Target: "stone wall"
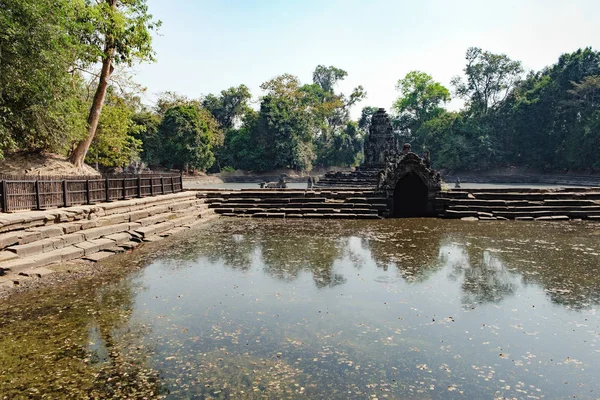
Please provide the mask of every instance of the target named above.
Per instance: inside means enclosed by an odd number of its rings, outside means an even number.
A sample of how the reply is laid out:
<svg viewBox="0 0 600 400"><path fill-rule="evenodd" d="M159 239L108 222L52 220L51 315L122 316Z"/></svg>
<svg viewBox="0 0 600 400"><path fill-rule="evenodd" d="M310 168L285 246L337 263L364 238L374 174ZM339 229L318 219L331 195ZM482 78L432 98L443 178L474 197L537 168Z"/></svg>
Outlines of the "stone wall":
<svg viewBox="0 0 600 400"><path fill-rule="evenodd" d="M538 221L580 219L600 221L600 188L533 189L523 189L507 188L505 189L458 189L437 192L436 201L436 212L439 217L448 218L457 218L473 220L505 220L509 219L522 220L540 220Z"/></svg>
<svg viewBox="0 0 600 400"><path fill-rule="evenodd" d="M0 214L0 288L17 285L23 280L42 276L54 272L43 266L82 258L91 261L98 261L113 254L137 247L141 242L154 241L179 232L216 217L213 211L209 209L204 199L195 192L181 192L181 193L91 205L64 208L42 211L32 211L10 214Z"/></svg>
<svg viewBox="0 0 600 400"><path fill-rule="evenodd" d="M198 191L199 195L206 196L206 202L216 213L226 216L264 218L330 218L353 219L379 219L387 209L386 198L371 190L336 189L336 190L323 189L305 190L283 189L243 190Z"/></svg>

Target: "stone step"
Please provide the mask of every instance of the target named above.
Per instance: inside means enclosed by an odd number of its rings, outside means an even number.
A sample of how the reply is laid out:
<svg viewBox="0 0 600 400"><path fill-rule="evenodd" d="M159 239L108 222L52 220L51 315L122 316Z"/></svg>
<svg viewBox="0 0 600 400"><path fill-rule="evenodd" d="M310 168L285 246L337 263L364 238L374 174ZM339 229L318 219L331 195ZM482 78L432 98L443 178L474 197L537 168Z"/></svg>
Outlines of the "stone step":
<svg viewBox="0 0 600 400"><path fill-rule="evenodd" d="M0 262L0 268L11 272L12 273L17 273L27 268L38 267L57 262L64 262L83 257L85 252L82 248L75 246L71 246L48 252L27 257L19 258L4 262Z"/></svg>
<svg viewBox="0 0 600 400"><path fill-rule="evenodd" d="M520 206L516 207L502 206L488 206L466 205L458 205L450 204L447 209L461 210L484 211L492 211L496 210L503 211L528 212L529 211L544 211L548 210L563 211L575 211L596 212L600 212L600 206L581 206L577 207L571 206L546 206L542 205L534 206Z"/></svg>
<svg viewBox="0 0 600 400"><path fill-rule="evenodd" d="M190 216L186 216L174 219L154 225L142 227L135 229L134 231L140 234L145 240L147 237L159 234L173 228L185 225L193 222L198 219L198 216L194 215Z"/></svg>

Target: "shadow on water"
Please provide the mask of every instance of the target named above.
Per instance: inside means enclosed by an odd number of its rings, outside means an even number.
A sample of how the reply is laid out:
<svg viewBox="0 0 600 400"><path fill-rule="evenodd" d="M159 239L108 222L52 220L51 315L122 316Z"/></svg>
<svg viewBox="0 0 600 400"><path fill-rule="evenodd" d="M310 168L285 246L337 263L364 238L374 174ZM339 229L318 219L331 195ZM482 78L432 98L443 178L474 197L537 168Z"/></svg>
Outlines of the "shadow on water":
<svg viewBox="0 0 600 400"><path fill-rule="evenodd" d="M139 265L143 268L124 277L108 276L19 296L0 306L0 393L8 397L126 398L138 397L250 399L255 398L386 398L390 399L528 397L598 397L599 386L593 372L600 367L597 331L600 324L595 308L600 304L600 228L595 224L472 223L427 219L404 219L379 221L306 221L224 220L165 245L118 257L108 262L115 267Z"/></svg>

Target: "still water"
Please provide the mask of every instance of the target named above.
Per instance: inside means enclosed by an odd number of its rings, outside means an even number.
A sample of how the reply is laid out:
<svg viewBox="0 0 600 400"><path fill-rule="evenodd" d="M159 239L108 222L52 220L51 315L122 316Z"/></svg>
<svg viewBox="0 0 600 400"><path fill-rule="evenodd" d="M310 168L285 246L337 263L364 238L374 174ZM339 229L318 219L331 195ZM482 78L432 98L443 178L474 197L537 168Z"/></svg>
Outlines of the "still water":
<svg viewBox="0 0 600 400"><path fill-rule="evenodd" d="M0 394L8 398L71 398L312 399L484 399L505 398L532 399L600 399L600 224L584 223L474 222L427 219L370 221L274 220L221 219L206 228L111 259L111 267L133 270L122 276L107 276L14 297L0 306Z"/></svg>

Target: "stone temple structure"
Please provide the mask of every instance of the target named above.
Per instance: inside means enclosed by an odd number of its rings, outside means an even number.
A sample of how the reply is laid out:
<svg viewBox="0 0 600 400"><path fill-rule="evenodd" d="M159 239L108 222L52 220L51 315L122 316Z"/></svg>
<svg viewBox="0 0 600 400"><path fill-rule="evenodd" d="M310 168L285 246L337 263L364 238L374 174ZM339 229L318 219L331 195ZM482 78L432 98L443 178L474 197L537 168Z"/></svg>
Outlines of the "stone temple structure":
<svg viewBox="0 0 600 400"><path fill-rule="evenodd" d="M364 163L353 172L329 172L318 183L318 187L374 189L387 198L389 217L409 217L428 216L436 214L434 208L436 195L441 189L441 178L439 173L430 168L429 153L421 157L411 151L410 144L404 144L401 149L399 140L395 137L390 120L382 107L373 115L368 137L364 145Z"/></svg>

